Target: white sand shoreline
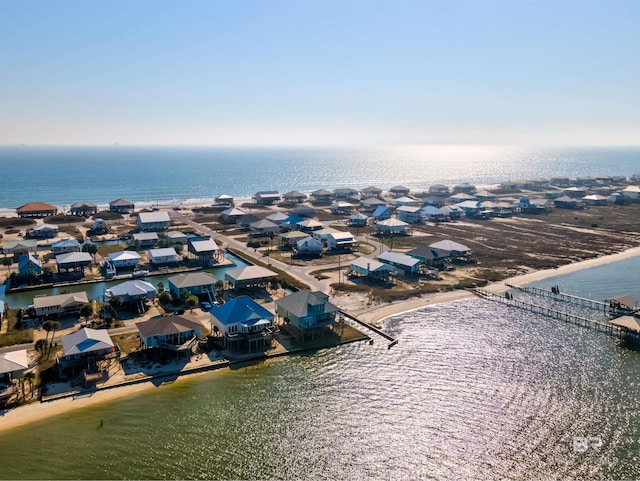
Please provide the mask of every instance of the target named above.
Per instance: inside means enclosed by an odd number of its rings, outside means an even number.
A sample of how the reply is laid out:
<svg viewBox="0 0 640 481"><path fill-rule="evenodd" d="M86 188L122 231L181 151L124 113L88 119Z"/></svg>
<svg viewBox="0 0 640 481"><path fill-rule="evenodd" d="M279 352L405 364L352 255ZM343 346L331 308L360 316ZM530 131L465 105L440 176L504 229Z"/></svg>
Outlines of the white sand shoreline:
<svg viewBox="0 0 640 481"><path fill-rule="evenodd" d="M152 382L148 381L143 383L97 391L90 394L56 400L43 403L37 402L9 410L0 416L0 433L25 425L44 420L59 414L113 400L156 387ZM465 289L447 292L432 294L409 300L399 301L386 305L380 305L352 313L364 321L372 324L376 324L385 318L419 309L431 305L460 301L475 297ZM613 255L601 256L596 258L551 269L533 272L490 284L486 289L492 292L500 292L508 289L505 283L521 285L551 277L630 258L640 255L640 246Z"/></svg>

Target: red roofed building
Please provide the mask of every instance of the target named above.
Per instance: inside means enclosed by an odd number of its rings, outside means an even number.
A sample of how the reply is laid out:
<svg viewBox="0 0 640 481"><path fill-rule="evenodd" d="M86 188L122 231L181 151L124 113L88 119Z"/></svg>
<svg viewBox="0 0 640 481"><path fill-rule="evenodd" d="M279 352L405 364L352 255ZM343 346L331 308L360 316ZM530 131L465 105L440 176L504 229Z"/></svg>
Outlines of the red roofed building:
<svg viewBox="0 0 640 481"><path fill-rule="evenodd" d="M16 211L19 217L28 218L39 218L57 214L57 208L49 204L42 202L32 202L17 208Z"/></svg>

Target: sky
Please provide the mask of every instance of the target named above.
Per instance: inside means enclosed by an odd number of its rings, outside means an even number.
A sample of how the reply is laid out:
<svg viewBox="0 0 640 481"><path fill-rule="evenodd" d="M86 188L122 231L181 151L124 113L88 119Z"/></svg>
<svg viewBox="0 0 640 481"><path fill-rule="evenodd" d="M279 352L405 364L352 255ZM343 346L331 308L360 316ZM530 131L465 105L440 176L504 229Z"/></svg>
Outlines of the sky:
<svg viewBox="0 0 640 481"><path fill-rule="evenodd" d="M618 145L640 145L640 1L636 0L223 0L0 0L0 144L63 145L358 146L436 144Z"/></svg>

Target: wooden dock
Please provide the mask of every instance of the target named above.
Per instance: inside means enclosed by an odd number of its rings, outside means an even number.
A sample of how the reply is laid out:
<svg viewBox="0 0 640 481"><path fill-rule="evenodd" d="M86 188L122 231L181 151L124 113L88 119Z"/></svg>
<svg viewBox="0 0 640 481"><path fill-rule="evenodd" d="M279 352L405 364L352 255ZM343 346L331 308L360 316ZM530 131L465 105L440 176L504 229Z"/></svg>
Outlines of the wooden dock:
<svg viewBox="0 0 640 481"><path fill-rule="evenodd" d="M495 294L479 288L471 289L474 294L481 298L548 317L599 331L616 338L628 340L635 343L640 343L640 333L612 324L608 321L593 319L557 309L557 304L553 307L543 306L520 300L511 296ZM558 294L542 289L537 288L508 286L536 296L554 299L555 295L564 297L557 300L563 300L574 305L580 305L590 307L596 307L606 306L602 309L606 312L607 303L565 294Z"/></svg>
<svg viewBox="0 0 640 481"><path fill-rule="evenodd" d="M342 310L339 310L340 314L344 317L349 319L370 330L381 336L389 341L388 347L389 349L398 343L398 340L389 335L378 328L349 314Z"/></svg>
<svg viewBox="0 0 640 481"><path fill-rule="evenodd" d="M560 293L558 289L553 290L534 287L524 287L507 284L504 284L508 287L515 290L536 296L551 299L557 301L561 301L597 309L601 308L605 313L609 306L608 303L591 299L581 297L568 294Z"/></svg>

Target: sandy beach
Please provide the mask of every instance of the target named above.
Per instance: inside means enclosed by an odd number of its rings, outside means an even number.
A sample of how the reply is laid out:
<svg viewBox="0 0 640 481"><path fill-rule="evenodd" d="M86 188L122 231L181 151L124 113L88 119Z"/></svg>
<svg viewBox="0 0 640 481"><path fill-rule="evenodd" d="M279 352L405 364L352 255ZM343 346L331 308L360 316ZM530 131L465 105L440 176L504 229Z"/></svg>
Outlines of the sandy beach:
<svg viewBox="0 0 640 481"><path fill-rule="evenodd" d="M10 430L28 424L40 421L75 409L79 409L158 387L149 381L143 383L94 392L95 393L61 399L43 403L37 402L16 408L5 412L0 415L0 432ZM395 302L385 305L379 305L359 311L351 311L361 319L369 323L376 324L383 319L390 316L422 308L431 305L458 301L473 298L473 294L464 290L458 290L427 295L413 299ZM521 285L562 274L566 274L579 270L598 266L640 255L640 246L620 253L591 259L581 262L570 264L554 269L537 271L515 277L491 284L485 288L493 292L500 292L507 289L506 284Z"/></svg>

